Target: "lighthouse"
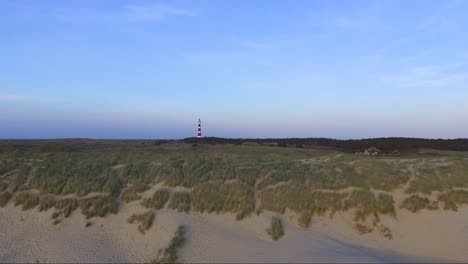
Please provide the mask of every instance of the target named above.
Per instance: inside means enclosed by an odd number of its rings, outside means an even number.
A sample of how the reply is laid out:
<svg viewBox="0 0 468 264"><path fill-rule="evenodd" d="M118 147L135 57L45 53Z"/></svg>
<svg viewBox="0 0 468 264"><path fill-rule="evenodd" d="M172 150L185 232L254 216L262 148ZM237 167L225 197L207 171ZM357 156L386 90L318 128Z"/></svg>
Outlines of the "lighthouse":
<svg viewBox="0 0 468 264"><path fill-rule="evenodd" d="M198 121L198 125L197 138L201 138L202 134L201 133L201 120L199 117Z"/></svg>

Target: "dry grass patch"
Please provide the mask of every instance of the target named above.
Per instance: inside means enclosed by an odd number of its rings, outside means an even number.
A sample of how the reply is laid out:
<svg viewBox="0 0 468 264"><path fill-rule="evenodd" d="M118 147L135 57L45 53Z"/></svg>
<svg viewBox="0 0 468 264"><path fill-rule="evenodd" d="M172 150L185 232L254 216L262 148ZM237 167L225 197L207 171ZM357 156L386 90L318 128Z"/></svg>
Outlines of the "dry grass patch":
<svg viewBox="0 0 468 264"><path fill-rule="evenodd" d="M170 201L168 205L168 208L179 211L180 212L189 212L191 207L191 194L187 192L174 192L172 196Z"/></svg>
<svg viewBox="0 0 468 264"><path fill-rule="evenodd" d="M73 211L78 208L79 204L77 200L73 198L63 198L59 200L58 201L55 206L66 218L70 216Z"/></svg>
<svg viewBox="0 0 468 264"><path fill-rule="evenodd" d="M5 192L1 192L0 195L0 207L2 207L3 208L9 201L12 197L12 194L10 192L6 191Z"/></svg>
<svg viewBox="0 0 468 264"><path fill-rule="evenodd" d="M272 219L270 227L266 230L267 232L271 237L275 241L279 239L283 236L284 236L284 232L283 225L280 218L276 217L272 217Z"/></svg>
<svg viewBox="0 0 468 264"><path fill-rule="evenodd" d="M55 206L56 202L53 196L51 195L42 195L39 200L39 211L46 211L51 208Z"/></svg>
<svg viewBox="0 0 468 264"><path fill-rule="evenodd" d="M114 197L108 196L98 196L91 198L85 199L80 201L80 207L82 214L86 216L87 219L97 216L100 217L104 217L110 213L116 214L118 210L118 204Z"/></svg>
<svg viewBox="0 0 468 264"><path fill-rule="evenodd" d="M158 257L150 263L177 263L178 258L177 251L185 244L186 240L185 236L186 232L186 230L185 226L179 226L174 236L170 242L167 248L163 249L158 252Z"/></svg>
<svg viewBox="0 0 468 264"><path fill-rule="evenodd" d="M140 233L145 234L146 231L149 230L153 223L154 219L154 213L151 211L147 211L149 212L138 214L134 214L126 221L130 224L132 224L136 222L139 223L138 229Z"/></svg>
<svg viewBox="0 0 468 264"><path fill-rule="evenodd" d="M28 192L21 192L17 194L14 201L14 205L17 206L21 205L22 206L22 210L28 210L33 208L37 206L39 202L39 196Z"/></svg>
<svg viewBox="0 0 468 264"><path fill-rule="evenodd" d="M142 205L147 208L157 209L158 210L163 208L169 199L170 194L168 190L166 189L162 189L155 191L155 192L151 198L147 198L142 201Z"/></svg>

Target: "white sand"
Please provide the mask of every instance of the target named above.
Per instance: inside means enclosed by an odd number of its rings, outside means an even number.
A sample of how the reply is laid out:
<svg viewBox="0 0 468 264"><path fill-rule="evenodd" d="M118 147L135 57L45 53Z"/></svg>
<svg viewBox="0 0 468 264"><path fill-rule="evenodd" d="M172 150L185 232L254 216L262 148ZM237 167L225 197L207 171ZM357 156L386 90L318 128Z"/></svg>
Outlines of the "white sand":
<svg viewBox="0 0 468 264"><path fill-rule="evenodd" d="M24 212L10 204L0 210L0 262L146 262L152 260L157 254L158 249L165 248L179 224L188 226L187 243L179 253L181 260L187 262L395 262L468 261L468 207L457 213L444 211L426 211L416 214L398 211L398 220L387 218L382 219L383 223L391 228L394 234L394 240L387 240L376 232L360 236L353 228L352 217L350 213L336 215L332 221L327 218L314 218L310 230L301 229L295 226L294 216L289 215L283 217L285 224L285 236L278 241L272 241L266 236L265 228L269 225L272 213L265 213L236 222L232 215L183 214L168 210L161 210L156 213L155 223L145 235L138 233L136 224L128 224L127 219L131 214L145 211L137 201L123 206L117 215L92 219L93 225L85 229L86 220L77 210L70 217L55 227L50 219L52 210L40 213L34 210Z"/></svg>

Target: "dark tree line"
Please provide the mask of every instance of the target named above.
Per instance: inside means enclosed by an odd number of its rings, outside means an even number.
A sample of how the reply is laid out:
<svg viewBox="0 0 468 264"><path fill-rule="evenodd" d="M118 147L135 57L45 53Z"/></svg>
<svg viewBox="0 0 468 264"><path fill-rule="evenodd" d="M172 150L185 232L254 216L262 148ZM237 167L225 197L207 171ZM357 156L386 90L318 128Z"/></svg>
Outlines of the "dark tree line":
<svg viewBox="0 0 468 264"><path fill-rule="evenodd" d="M384 151L403 150L407 150L424 148L440 150L468 151L468 139L433 139L411 138L400 138L396 137L392 138L377 138L369 139L347 140L341 140L325 138L293 138L275 139L271 138L261 139L236 139L228 138L206 137L198 139L198 138L193 137L191 138L185 138L183 142L193 144L199 143L204 144L241 144L245 142L254 142L260 144L269 144L281 147L291 146L298 147L322 147L333 148L351 152L358 151L362 151L369 147L374 146Z"/></svg>

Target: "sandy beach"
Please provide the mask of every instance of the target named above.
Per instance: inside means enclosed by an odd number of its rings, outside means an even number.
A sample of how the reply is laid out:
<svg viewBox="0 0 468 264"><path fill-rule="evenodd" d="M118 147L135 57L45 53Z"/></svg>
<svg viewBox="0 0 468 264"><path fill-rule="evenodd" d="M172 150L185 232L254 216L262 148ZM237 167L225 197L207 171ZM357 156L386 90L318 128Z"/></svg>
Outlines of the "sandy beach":
<svg viewBox="0 0 468 264"><path fill-rule="evenodd" d="M296 226L293 214L284 215L285 237L277 241L272 241L265 232L272 214L267 212L247 218L239 222L235 220L233 215L222 215L191 213L186 214L164 209L156 212L155 222L145 235L138 233L136 225L128 224L126 220L131 214L145 211L135 202L122 205L118 214L105 217L92 219L92 226L85 227L86 220L78 211L58 225L52 225L50 219L51 211L38 213L37 209L24 212L10 204L0 211L0 262L148 262L156 257L158 249L165 247L179 224L186 225L188 229L186 245L178 252L181 262L413 262L466 261L468 257L468 211L465 207L460 212L424 211L417 214L399 212L398 219L385 218L381 222L393 230L394 239L390 240L384 238L376 232L360 236L353 228L352 216L348 213L334 215L332 220L327 217L314 218L310 229L306 230Z"/></svg>

